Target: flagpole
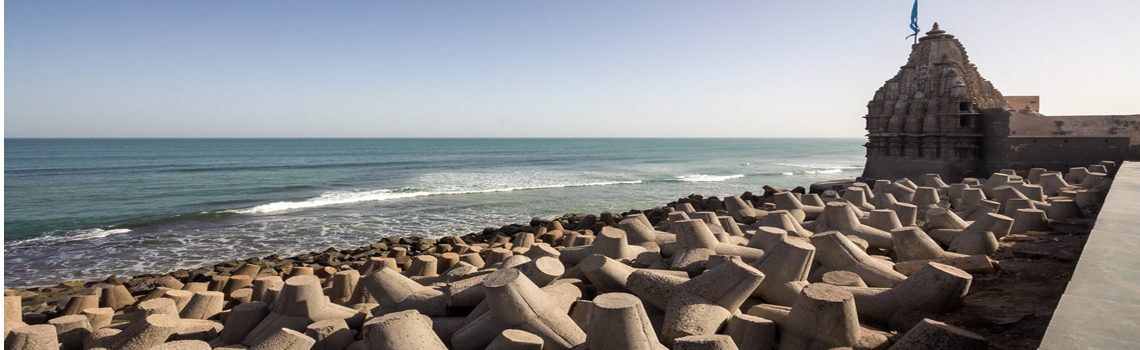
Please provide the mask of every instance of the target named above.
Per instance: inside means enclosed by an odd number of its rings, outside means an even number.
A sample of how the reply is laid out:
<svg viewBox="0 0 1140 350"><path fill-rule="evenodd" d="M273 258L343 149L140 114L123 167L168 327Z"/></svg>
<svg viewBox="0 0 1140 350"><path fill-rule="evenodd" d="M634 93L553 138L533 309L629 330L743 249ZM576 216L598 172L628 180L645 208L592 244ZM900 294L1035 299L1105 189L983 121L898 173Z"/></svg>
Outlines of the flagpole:
<svg viewBox="0 0 1140 350"><path fill-rule="evenodd" d="M910 18L911 20L910 24L910 28L914 33L907 37L914 36L914 43L916 46L918 39L918 34L920 33L920 29L918 25L918 0L915 0L913 5L911 14Z"/></svg>

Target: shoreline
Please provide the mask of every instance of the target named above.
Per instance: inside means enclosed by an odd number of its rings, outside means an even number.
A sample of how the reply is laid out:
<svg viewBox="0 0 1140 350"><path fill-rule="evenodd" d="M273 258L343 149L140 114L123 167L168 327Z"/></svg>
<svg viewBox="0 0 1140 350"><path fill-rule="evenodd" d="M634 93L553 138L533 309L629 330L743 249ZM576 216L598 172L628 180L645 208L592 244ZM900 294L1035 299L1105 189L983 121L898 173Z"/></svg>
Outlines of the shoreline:
<svg viewBox="0 0 1140 350"><path fill-rule="evenodd" d="M21 297L24 322L30 324L42 323L61 315L76 296L120 287L139 302L156 298L166 291L177 289L172 283L187 285L195 284L207 290L223 290L230 277L248 273L252 266L258 270L247 279L274 276L286 278L312 274L330 288L334 277L349 271L363 272L374 268L376 261L390 259L399 270L409 271L424 268L416 264L425 256L441 262L446 254L486 253L524 243L527 237L550 248L568 237L579 243L594 242L605 230L619 227L619 221L641 214L654 228L670 223L670 213L712 211L726 214L734 206L725 202L739 199L758 209L771 210L778 206L777 193L785 192L803 195L807 191L801 186L792 191L765 186L765 194L756 195L749 192L723 199L713 196L692 195L653 209L628 211L623 213L569 214L549 220L534 218L528 223L486 228L481 232L443 238L387 237L369 245L343 250L330 249L289 257L274 255L222 262L193 269L182 269L163 274L146 274L129 277L112 276L101 281L71 281L48 287L5 289L5 295ZM999 348L1022 348L1018 344L1038 342L1064 288L1056 279L1061 275L1067 283L1088 233L1094 223L1097 207L1085 217L1058 222L1045 233L1037 231L1006 235L990 255L993 270L974 274L974 283L961 306L940 315L949 323L986 336ZM1023 303L1015 303L1016 307L1030 308L1032 312L992 317L994 313L1009 310L992 308L999 303L992 290L1019 289L1038 291ZM442 282L440 278L463 260L454 259L446 267L441 263L420 276L411 275L412 279L426 285ZM1043 268L1052 274L1054 280L1042 285L1025 276L1038 276ZM838 180L813 184L813 192L828 186L852 184L854 180ZM756 216L739 215L739 227L758 227ZM565 277L587 278L567 264ZM128 316L138 305L136 301L116 311ZM560 248L564 252L590 245L562 243ZM840 193L832 191L821 193L832 200L840 200ZM566 236L549 239L552 231ZM653 263L645 262L643 267L653 267Z"/></svg>

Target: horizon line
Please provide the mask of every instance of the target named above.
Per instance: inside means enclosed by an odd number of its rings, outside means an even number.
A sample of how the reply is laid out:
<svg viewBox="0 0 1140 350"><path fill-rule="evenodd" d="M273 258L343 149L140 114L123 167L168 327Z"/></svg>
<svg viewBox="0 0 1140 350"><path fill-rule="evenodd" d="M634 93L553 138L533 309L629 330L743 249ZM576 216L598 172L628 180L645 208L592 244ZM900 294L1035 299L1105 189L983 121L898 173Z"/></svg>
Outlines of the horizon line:
<svg viewBox="0 0 1140 350"><path fill-rule="evenodd" d="M394 139L513 139L525 139L529 140L544 139L550 140L593 139L851 139L863 138L867 136L853 137L787 137L783 136L763 137L718 137L714 136L702 137L593 137L586 136L566 137L463 137L437 136L407 137L203 137L191 136L189 137L5 137L4 140L180 140L213 139L248 140L262 139L266 140L277 139Z"/></svg>

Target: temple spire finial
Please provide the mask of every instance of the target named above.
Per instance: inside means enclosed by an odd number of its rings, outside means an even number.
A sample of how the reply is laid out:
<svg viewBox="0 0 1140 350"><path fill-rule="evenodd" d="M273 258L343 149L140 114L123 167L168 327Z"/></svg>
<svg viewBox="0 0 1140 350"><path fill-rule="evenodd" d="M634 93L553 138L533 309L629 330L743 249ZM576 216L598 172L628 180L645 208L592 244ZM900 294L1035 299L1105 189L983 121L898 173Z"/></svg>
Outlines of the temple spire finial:
<svg viewBox="0 0 1140 350"><path fill-rule="evenodd" d="M934 22L931 30L927 32L927 36L935 36L947 33L943 30L941 30L937 22Z"/></svg>

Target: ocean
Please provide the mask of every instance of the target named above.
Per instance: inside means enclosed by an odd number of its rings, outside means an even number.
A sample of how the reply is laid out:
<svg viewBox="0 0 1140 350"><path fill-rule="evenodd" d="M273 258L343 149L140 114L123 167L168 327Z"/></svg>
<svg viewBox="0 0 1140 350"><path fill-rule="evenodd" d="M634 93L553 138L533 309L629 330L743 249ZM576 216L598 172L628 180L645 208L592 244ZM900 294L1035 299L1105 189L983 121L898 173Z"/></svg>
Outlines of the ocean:
<svg viewBox="0 0 1140 350"><path fill-rule="evenodd" d="M6 288L45 286L76 279L88 280L197 267L217 262L278 254L288 256L333 248L350 249L390 236L438 237L479 232L484 228L529 222L532 217L553 219L568 213L602 213L654 208L691 194L724 197L750 191L760 194L764 185L791 188L819 181L858 177L864 164L862 139L530 139L5 139L4 282Z"/></svg>

